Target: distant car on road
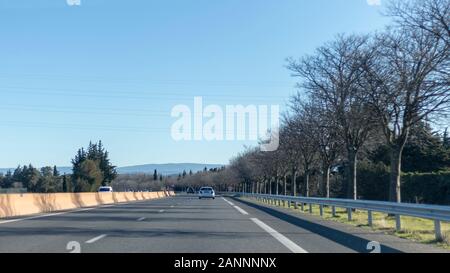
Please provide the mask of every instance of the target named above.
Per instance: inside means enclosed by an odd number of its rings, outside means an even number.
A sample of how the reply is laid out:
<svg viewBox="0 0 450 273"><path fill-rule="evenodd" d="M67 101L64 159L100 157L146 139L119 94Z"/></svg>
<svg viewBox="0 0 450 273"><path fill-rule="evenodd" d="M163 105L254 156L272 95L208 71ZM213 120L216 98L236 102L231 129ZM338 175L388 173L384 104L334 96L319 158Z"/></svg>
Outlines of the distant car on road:
<svg viewBox="0 0 450 273"><path fill-rule="evenodd" d="M101 186L100 188L99 186L98 192L113 192L113 188L110 186Z"/></svg>
<svg viewBox="0 0 450 273"><path fill-rule="evenodd" d="M206 198L210 198L215 199L215 191L210 187L202 187L199 191L199 199Z"/></svg>

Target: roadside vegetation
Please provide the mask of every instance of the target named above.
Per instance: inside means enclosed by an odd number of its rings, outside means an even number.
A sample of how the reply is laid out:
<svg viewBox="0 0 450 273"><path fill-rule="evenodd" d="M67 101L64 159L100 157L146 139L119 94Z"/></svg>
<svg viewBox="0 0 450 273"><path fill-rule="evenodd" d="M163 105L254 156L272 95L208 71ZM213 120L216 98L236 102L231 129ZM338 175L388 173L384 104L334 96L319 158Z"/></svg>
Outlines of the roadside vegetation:
<svg viewBox="0 0 450 273"><path fill-rule="evenodd" d="M287 58L286 66L292 76L298 79L298 92L289 99L288 110L284 113L279 132L280 147L272 152L262 152L257 147L249 148L234 158L226 168L182 177L176 183L178 189L208 185L214 186L219 190L260 193L375 200L450 205L450 137L448 129L450 125L449 113L450 107L450 0L410 0L406 1L390 1L384 13L393 20L391 25L375 33L352 35L343 34L317 48L315 53L298 58Z"/></svg>
<svg viewBox="0 0 450 273"><path fill-rule="evenodd" d="M432 220L406 216L402 216L402 227L401 231L395 231L395 217L384 213L376 212L372 212L373 222L372 228L368 224L368 215L367 211L361 210L356 210L352 212L352 220L348 221L346 208L336 208L336 216L334 217L331 211L331 207L324 207L322 219L335 221L375 231L381 232L417 242L427 244L432 244L450 250L450 223L446 222L441 222L441 228L443 237L443 241L436 241L434 231L434 223ZM318 205L312 205L312 213L310 213L308 205L304 206L303 212L299 206L297 210L293 206L289 207L286 203L284 206L281 202L281 207L305 214L309 214L320 217L320 210ZM244 198L251 202L262 203L249 198L248 198Z"/></svg>
<svg viewBox="0 0 450 273"><path fill-rule="evenodd" d="M109 185L118 176L114 166L110 162L108 153L103 146L101 140L97 143L89 143L88 149L80 148L72 161L73 166L71 174L60 174L56 167L44 167L39 170L31 165L19 166L13 171L6 172L6 175L0 174L0 188L7 189L11 192L21 189L27 192L45 193L64 192L89 192L96 191L102 185Z"/></svg>

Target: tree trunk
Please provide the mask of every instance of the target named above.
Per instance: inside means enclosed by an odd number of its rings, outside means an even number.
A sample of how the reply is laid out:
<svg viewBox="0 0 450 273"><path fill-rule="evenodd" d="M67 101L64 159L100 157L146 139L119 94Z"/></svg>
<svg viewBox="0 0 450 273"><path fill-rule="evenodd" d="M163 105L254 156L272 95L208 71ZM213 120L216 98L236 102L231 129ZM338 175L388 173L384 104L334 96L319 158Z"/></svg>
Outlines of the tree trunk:
<svg viewBox="0 0 450 273"><path fill-rule="evenodd" d="M307 171L305 175L306 177L305 176L306 184L306 197L309 197L310 196L309 185L309 181L310 175L309 177L309 172Z"/></svg>
<svg viewBox="0 0 450 273"><path fill-rule="evenodd" d="M390 176L389 199L391 201L400 203L401 201L401 169L402 157L403 147L401 146L395 146L397 147L392 147L390 153L391 161L390 168L391 172Z"/></svg>
<svg viewBox="0 0 450 273"><path fill-rule="evenodd" d="M297 173L295 170L293 173L293 179L292 183L293 187L293 195L296 196L297 196L297 185L296 183Z"/></svg>
<svg viewBox="0 0 450 273"><path fill-rule="evenodd" d="M324 176L323 178L325 183L326 191L326 198L330 198L330 166L328 166L324 168Z"/></svg>
<svg viewBox="0 0 450 273"><path fill-rule="evenodd" d="M287 176L285 173L284 178L284 194L286 197L287 193Z"/></svg>
<svg viewBox="0 0 450 273"><path fill-rule="evenodd" d="M278 187L279 189L278 184L278 177L275 177L275 181L276 191L276 195L279 195L278 189L279 191Z"/></svg>
<svg viewBox="0 0 450 273"><path fill-rule="evenodd" d="M269 181L269 194L272 195L272 188L271 181L272 183L272 178L270 178Z"/></svg>
<svg viewBox="0 0 450 273"><path fill-rule="evenodd" d="M348 194L348 198L352 198L357 201L357 166L358 162L357 155L357 151L352 150L348 150L348 158L350 166L349 176L348 183L348 188L347 192Z"/></svg>

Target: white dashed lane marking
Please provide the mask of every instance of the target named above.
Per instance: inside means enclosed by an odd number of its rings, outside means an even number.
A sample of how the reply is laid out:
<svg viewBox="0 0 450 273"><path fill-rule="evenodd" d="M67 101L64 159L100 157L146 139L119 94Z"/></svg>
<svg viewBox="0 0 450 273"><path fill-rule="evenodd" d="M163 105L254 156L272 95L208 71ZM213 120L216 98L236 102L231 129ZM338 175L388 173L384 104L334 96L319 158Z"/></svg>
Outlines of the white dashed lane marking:
<svg viewBox="0 0 450 273"><path fill-rule="evenodd" d="M272 228L263 222L256 218L251 218L252 221L272 236L290 250L291 252L296 253L308 253L308 252L283 235Z"/></svg>
<svg viewBox="0 0 450 273"><path fill-rule="evenodd" d="M108 235L104 234L99 236L98 236L91 239L85 242L85 243L90 244L95 242L107 236Z"/></svg>
<svg viewBox="0 0 450 273"><path fill-rule="evenodd" d="M244 210L241 208L237 206L234 206L234 208L240 212L240 213L244 215L248 215L248 213Z"/></svg>

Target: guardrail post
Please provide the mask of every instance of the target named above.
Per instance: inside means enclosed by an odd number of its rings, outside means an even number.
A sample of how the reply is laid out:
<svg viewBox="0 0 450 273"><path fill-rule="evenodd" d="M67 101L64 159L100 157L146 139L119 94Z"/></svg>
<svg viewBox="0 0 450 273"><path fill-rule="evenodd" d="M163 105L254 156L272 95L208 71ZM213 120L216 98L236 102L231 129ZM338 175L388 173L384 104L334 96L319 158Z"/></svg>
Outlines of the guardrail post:
<svg viewBox="0 0 450 273"><path fill-rule="evenodd" d="M286 201L288 202L288 208L291 208L291 201L290 200Z"/></svg>
<svg viewBox="0 0 450 273"><path fill-rule="evenodd" d="M302 201L301 206L301 211L304 211L304 203Z"/></svg>
<svg viewBox="0 0 450 273"><path fill-rule="evenodd" d="M397 214L396 216L395 214L396 220L396 229L397 233L399 231L401 231L401 216Z"/></svg>
<svg viewBox="0 0 450 273"><path fill-rule="evenodd" d="M309 213L312 214L312 205L313 204L309 203Z"/></svg>
<svg viewBox="0 0 450 273"><path fill-rule="evenodd" d="M441 230L441 226L440 221L436 219L435 221L434 219L435 231L435 237L436 241L442 241L443 239L442 233Z"/></svg>
<svg viewBox="0 0 450 273"><path fill-rule="evenodd" d="M296 202L294 202L294 208L297 209L298 209L298 203Z"/></svg>
<svg viewBox="0 0 450 273"><path fill-rule="evenodd" d="M321 203L320 208L320 216L323 216L323 206Z"/></svg>
<svg viewBox="0 0 450 273"><path fill-rule="evenodd" d="M334 206L332 206L332 216L335 217L336 217L336 207Z"/></svg>
<svg viewBox="0 0 450 273"><path fill-rule="evenodd" d="M373 221L372 212L370 209L368 212L368 226L372 227L373 225Z"/></svg>
<svg viewBox="0 0 450 273"><path fill-rule="evenodd" d="M352 221L352 209L351 208L347 208L348 220L348 221Z"/></svg>

